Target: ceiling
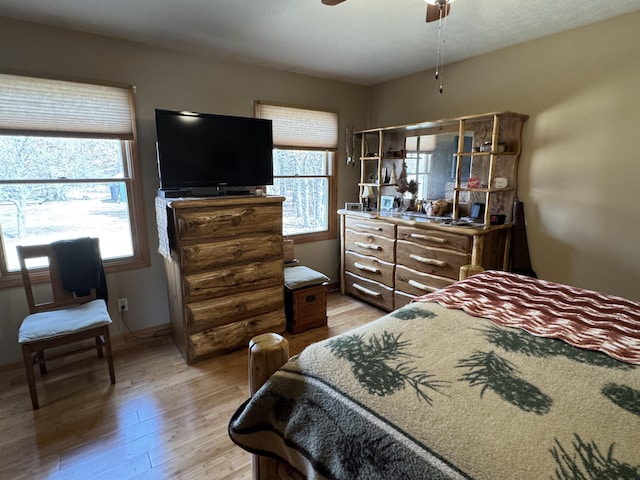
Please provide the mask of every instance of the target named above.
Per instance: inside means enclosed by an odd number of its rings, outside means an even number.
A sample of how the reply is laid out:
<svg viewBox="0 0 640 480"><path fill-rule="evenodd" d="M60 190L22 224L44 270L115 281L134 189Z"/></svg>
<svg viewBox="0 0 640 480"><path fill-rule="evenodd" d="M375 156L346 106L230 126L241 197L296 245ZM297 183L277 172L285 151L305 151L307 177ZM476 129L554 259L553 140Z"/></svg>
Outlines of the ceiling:
<svg viewBox="0 0 640 480"><path fill-rule="evenodd" d="M225 58L363 85L371 85L435 67L438 38L438 22L425 24L425 0L348 0L336 6L326 6L316 0L0 0L0 15L183 50L220 56ZM446 64L640 9L640 0L455 0L446 24L444 60Z"/></svg>

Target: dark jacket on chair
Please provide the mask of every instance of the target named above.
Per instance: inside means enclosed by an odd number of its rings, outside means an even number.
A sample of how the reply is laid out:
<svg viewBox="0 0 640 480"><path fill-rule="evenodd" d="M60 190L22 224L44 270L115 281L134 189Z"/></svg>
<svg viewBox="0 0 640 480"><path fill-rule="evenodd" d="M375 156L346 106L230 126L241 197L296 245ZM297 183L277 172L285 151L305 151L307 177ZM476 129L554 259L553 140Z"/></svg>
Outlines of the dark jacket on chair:
<svg viewBox="0 0 640 480"><path fill-rule="evenodd" d="M95 288L97 297L108 301L107 287L103 264L100 251L98 238L85 237L71 240L64 240L53 242L52 246L58 259L60 274L65 290L73 292L78 296L89 295L90 289Z"/></svg>

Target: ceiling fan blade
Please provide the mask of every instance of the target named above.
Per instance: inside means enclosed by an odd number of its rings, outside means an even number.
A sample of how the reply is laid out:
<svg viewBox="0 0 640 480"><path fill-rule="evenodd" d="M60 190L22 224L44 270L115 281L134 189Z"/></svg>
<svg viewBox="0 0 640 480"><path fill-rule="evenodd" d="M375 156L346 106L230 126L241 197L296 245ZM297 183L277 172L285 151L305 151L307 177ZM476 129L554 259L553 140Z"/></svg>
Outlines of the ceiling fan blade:
<svg viewBox="0 0 640 480"><path fill-rule="evenodd" d="M322 4L330 6L334 6L339 4L346 0L321 0Z"/></svg>
<svg viewBox="0 0 640 480"><path fill-rule="evenodd" d="M440 7L435 5L427 4L426 21L427 23L439 20L440 18ZM442 17L449 15L451 5L448 1L443 7L443 13Z"/></svg>

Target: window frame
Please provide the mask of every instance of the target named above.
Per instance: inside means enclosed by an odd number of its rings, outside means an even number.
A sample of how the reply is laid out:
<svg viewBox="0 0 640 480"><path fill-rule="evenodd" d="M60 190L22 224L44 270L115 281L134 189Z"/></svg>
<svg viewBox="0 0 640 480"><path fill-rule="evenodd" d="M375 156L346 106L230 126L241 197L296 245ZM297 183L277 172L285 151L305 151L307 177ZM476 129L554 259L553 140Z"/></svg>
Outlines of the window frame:
<svg viewBox="0 0 640 480"><path fill-rule="evenodd" d="M4 135L76 138L104 138L119 139L121 144L124 177L117 179L125 184L127 199L133 254L129 256L109 259L104 259L105 272L110 273L150 266L150 260L142 178L142 168L139 158L135 117L134 99L135 87L116 83L99 82L69 78L46 76L0 71L1 74L58 82L67 82L89 86L119 88L127 91L131 121L131 131L129 135L52 131L14 128L0 128L0 133ZM6 261L4 240L0 225L0 288L20 287L23 283L21 271L9 271ZM24 179L0 180L0 185L15 184L75 184L104 182L105 179L73 178L69 179ZM41 269L35 272L32 279L37 283L49 282L47 269Z"/></svg>
<svg viewBox="0 0 640 480"><path fill-rule="evenodd" d="M298 145L291 143L281 144L274 138L273 148L281 150L318 151L331 152L330 159L327 159L327 175L322 175L278 176L274 174L274 178L302 179L309 178L326 178L328 182L327 223L327 229L321 231L288 235L286 237L293 240L298 244L335 239L337 238L338 224L337 206L338 186L338 150L337 137L339 129L338 111L333 110L307 107L303 106L256 100L254 104L254 116L258 118L273 119L268 116L261 115L260 108L264 106L283 107L289 109L297 109L303 111L319 112L335 114L336 118L336 145L329 147L325 146L321 147L310 145Z"/></svg>

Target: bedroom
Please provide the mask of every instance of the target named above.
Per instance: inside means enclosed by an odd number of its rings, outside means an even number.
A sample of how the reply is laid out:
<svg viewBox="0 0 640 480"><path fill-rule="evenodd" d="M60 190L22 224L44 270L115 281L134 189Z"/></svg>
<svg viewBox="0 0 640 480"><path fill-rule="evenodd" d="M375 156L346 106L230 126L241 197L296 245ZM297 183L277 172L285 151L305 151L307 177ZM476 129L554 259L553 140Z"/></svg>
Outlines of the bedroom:
<svg viewBox="0 0 640 480"><path fill-rule="evenodd" d="M339 109L342 121L360 126L386 126L505 109L529 114L519 172L519 193L526 206L529 242L533 264L540 277L639 300L640 260L637 250L640 226L636 192L640 169L635 142L640 92L639 36L640 12L633 13L447 66L447 93L441 97L431 86L431 70L368 88L279 71L62 29L8 19L0 19L0 68L129 83L137 85L137 109L151 267L109 274L108 281L112 298L129 297L129 318L137 330L168 324L167 302L147 299L167 299L161 258L156 254L153 197L157 184L154 161L153 109L161 102L176 106L250 116L252 101L261 98L289 103ZM0 290L2 321L0 328L0 365L18 362L21 356L15 340L18 326L26 311L22 288ZM303 263L331 275L340 252L337 240L297 246L296 254ZM354 200L357 172L340 162L338 205ZM124 329L116 323L114 335Z"/></svg>

